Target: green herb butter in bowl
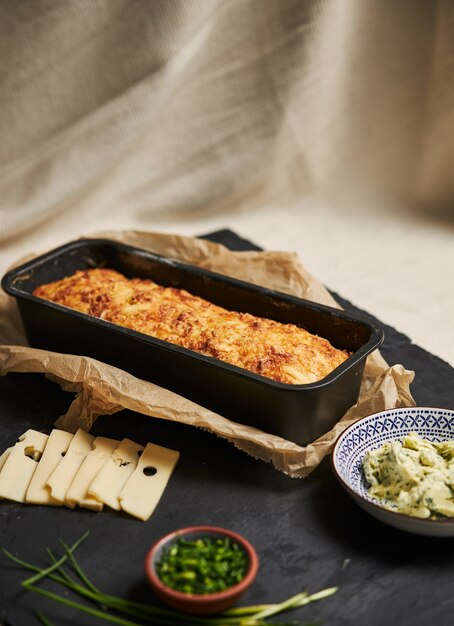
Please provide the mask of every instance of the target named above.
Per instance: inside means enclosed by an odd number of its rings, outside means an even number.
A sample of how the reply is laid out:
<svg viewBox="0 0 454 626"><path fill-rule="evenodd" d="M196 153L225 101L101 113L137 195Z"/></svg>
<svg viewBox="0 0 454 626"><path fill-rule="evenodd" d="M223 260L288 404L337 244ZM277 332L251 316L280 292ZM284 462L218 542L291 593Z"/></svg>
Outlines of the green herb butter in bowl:
<svg viewBox="0 0 454 626"><path fill-rule="evenodd" d="M197 614L217 613L225 610L237 601L255 579L258 569L258 558L254 548L244 537L227 529L211 526L195 526L175 531L163 537L153 545L146 558L146 574L155 593L163 602L181 611Z"/></svg>
<svg viewBox="0 0 454 626"><path fill-rule="evenodd" d="M340 436L336 442L331 455L332 468L340 483L360 506L380 521L409 532L433 536L454 536L454 410L426 407L408 407L388 410L368 416L349 426Z"/></svg>

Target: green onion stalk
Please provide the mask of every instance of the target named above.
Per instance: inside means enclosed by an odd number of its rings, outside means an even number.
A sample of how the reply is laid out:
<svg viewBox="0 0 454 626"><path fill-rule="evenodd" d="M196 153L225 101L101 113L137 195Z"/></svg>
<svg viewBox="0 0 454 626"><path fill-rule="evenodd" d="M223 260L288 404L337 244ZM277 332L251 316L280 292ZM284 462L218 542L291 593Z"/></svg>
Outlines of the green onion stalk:
<svg viewBox="0 0 454 626"><path fill-rule="evenodd" d="M88 531L71 546L60 540L64 552L58 559L51 550L46 549L52 563L45 568L31 564L15 556L5 549L0 547L1 552L18 565L35 574L22 581L21 585L26 590L42 596L73 609L119 626L145 626L149 624L157 626L272 626L274 622L269 622L268 618L289 610L294 610L313 602L327 598L337 592L337 587L328 588L311 595L307 592L301 592L281 603L249 606L233 608L213 616L201 617L186 614L154 605L141 603L110 595L98 589L85 573L74 555L76 550L89 534ZM48 590L38 584L46 579L51 580L70 590L81 599L87 600L91 604L84 604L79 601ZM36 611L35 615L42 626L54 626L42 611ZM279 626L296 626L300 622L279 622Z"/></svg>

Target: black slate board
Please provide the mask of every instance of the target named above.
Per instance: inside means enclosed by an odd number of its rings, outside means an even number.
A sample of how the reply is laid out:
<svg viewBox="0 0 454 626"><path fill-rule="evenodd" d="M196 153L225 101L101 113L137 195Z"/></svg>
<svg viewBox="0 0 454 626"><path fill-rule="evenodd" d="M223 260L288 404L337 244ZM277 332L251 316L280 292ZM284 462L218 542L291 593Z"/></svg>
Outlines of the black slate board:
<svg viewBox="0 0 454 626"><path fill-rule="evenodd" d="M453 539L436 539L407 534L381 524L362 511L339 486L332 475L327 458L306 480L291 479L274 470L270 465L253 460L227 442L201 430L150 418L126 410L114 415L102 417L96 422L93 433L118 438L126 436L143 443L149 440L181 451L181 459L157 510L147 524L109 510L101 513L0 502L0 544L19 556L42 565L46 564L45 546L58 548L58 537L71 543L89 528L90 536L78 552L82 563L96 584L107 592L141 600L152 599L143 572L144 553L157 538L171 530L188 525L204 523L226 526L247 536L257 548L261 563L258 578L241 603L278 602L303 589L314 591L333 585L340 586L338 593L329 600L303 608L295 616L306 622L321 619L323 623L342 626L427 625L447 626L453 624L454 602L452 583L454 576ZM0 451L9 446L20 433L31 427L49 432L55 419L66 410L72 397L40 375L10 374L0 379ZM412 390L418 404L454 408L454 370L446 363L411 343L408 337L385 325L386 338L382 351L388 362L400 362L417 373ZM32 626L37 622L32 611L40 607L57 626L100 624L99 620L82 615L21 590L19 583L27 575L0 555L0 626ZM259 248L228 230L206 236L238 250ZM359 311L351 303L333 294L346 310Z"/></svg>

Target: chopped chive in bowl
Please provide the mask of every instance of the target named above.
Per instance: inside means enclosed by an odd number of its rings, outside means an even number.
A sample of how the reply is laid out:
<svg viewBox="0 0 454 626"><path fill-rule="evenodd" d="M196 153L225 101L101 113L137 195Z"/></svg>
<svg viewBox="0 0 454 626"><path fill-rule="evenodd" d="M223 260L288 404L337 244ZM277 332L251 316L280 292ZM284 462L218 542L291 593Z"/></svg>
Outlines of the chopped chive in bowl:
<svg viewBox="0 0 454 626"><path fill-rule="evenodd" d="M246 574L249 565L247 555L237 543L228 537L213 537L207 536L190 540L179 537L173 544L165 548L156 564L156 572L163 584L177 591L190 594L207 594L218 593L241 582Z"/></svg>

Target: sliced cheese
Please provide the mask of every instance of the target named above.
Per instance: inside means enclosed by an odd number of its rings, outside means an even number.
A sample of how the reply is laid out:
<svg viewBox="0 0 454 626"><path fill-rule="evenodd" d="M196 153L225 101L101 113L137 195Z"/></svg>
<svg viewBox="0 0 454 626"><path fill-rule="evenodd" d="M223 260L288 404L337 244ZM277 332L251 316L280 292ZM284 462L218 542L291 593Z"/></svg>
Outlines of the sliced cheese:
<svg viewBox="0 0 454 626"><path fill-rule="evenodd" d="M10 452L12 451L13 447L9 447L4 451L0 457L0 473L6 461L9 456ZM1 499L2 499L1 495L0 498Z"/></svg>
<svg viewBox="0 0 454 626"><path fill-rule="evenodd" d="M121 508L128 513L145 521L151 516L161 497L179 457L179 452L159 446L155 444L148 443L140 458L135 470L119 494L119 500Z"/></svg>
<svg viewBox="0 0 454 626"><path fill-rule="evenodd" d="M0 497L20 502L24 502L28 487L35 472L40 458L45 448L48 436L35 430L29 429L23 434L7 456L0 474Z"/></svg>
<svg viewBox="0 0 454 626"><path fill-rule="evenodd" d="M137 466L139 459L139 453L143 452L144 447L126 438L121 441L121 442L99 472L90 485L88 489L88 493L99 501L116 510L120 510L120 505L118 497L121 490Z"/></svg>
<svg viewBox="0 0 454 626"><path fill-rule="evenodd" d="M63 459L73 438L74 435L65 431L55 429L50 433L45 450L42 457L39 462L29 486L26 495L26 502L37 504L54 505L61 505L62 503L51 496L50 488L47 485L49 478Z"/></svg>
<svg viewBox="0 0 454 626"><path fill-rule="evenodd" d="M10 447L5 450L0 457L0 473L9 455L13 448L13 447L14 446Z"/></svg>
<svg viewBox="0 0 454 626"><path fill-rule="evenodd" d="M81 429L79 429L72 439L66 453L49 478L47 484L50 489L51 495L53 498L61 503L65 503L65 497L68 489L87 455L92 449L92 444L95 438L91 435Z"/></svg>
<svg viewBox="0 0 454 626"><path fill-rule="evenodd" d="M103 504L96 498L88 494L88 488L99 472L112 455L119 442L116 440L104 437L97 437L93 442L92 449L85 458L69 487L65 497L65 502L70 506L78 505L84 507L96 510L102 510Z"/></svg>

